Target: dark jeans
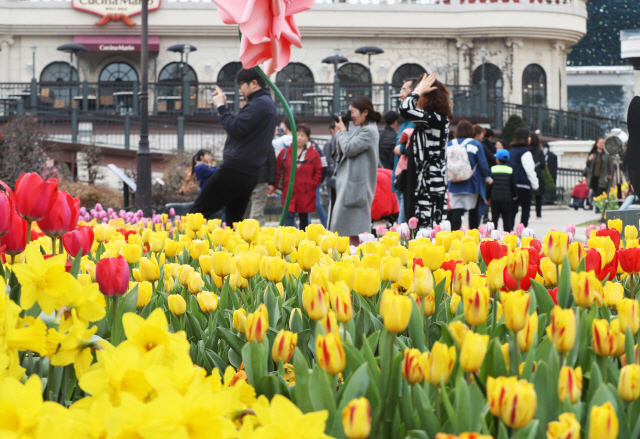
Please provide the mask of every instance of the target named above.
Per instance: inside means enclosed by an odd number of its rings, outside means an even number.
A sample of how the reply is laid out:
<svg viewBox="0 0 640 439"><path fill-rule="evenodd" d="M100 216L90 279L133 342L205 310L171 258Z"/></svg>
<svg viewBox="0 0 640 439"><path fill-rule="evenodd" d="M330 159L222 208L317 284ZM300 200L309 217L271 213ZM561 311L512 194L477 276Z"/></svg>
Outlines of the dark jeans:
<svg viewBox="0 0 640 439"><path fill-rule="evenodd" d="M491 200L491 210L492 220L497 230L498 227L498 221L502 216L503 224L503 230L506 232L511 232L513 228L513 223L511 219L511 211L512 201L499 201Z"/></svg>
<svg viewBox="0 0 640 439"><path fill-rule="evenodd" d="M190 213L201 213L206 219L210 219L213 214L225 207L225 219L228 225L232 226L234 222L242 221L245 211L258 180L258 176L253 176L241 173L221 167L208 180L191 208Z"/></svg>
<svg viewBox="0 0 640 439"><path fill-rule="evenodd" d="M591 179L589 187L593 190L593 196L599 196L605 189L599 187L599 176L593 176Z"/></svg>
<svg viewBox="0 0 640 439"><path fill-rule="evenodd" d="M299 223L299 230L305 230L309 223L311 213L298 213ZM288 212L285 222L285 226L290 227L296 227L296 219L295 217L296 213L292 212Z"/></svg>
<svg viewBox="0 0 640 439"><path fill-rule="evenodd" d="M540 218L542 217L542 212L543 196L541 195L536 194L535 196L536 214L537 217Z"/></svg>
<svg viewBox="0 0 640 439"><path fill-rule="evenodd" d="M516 224L515 219L518 212L519 207L522 206L521 219L521 223L526 227L528 226L528 222L530 214L531 198L531 191L532 190L518 187L517 189L518 193L518 199L511 203L511 220L512 224Z"/></svg>
<svg viewBox="0 0 640 439"><path fill-rule="evenodd" d="M478 195L478 203L474 209L469 210L469 216L468 220L470 229L476 229L480 226L479 203L485 201ZM460 230L462 226L462 217L466 210L464 209L451 209L450 214L451 230Z"/></svg>

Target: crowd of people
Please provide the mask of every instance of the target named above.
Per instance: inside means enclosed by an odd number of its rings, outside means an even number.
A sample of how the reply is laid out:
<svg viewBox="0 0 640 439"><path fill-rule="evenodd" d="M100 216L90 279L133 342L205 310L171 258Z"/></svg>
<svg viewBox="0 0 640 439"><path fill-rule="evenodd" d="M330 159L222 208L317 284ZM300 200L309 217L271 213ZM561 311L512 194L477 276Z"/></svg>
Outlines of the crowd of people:
<svg viewBox="0 0 640 439"><path fill-rule="evenodd" d="M329 127L331 137L322 148L311 141L311 127L295 119L298 146L294 185L286 217L286 225L305 229L315 212L320 223L343 236L350 236L353 244L358 244L360 234L371 231L375 220L401 224L414 217L418 228L431 227L448 218L454 231L461 228L466 215L469 228L476 228L484 221L492 220L497 227L501 218L503 231L512 231L520 210L519 222L528 225L531 205L535 200L536 218L541 221L546 167L555 182L557 171L557 158L535 133L523 128L516 130L513 141L493 140L493 131L465 120L458 120L454 129L450 129L453 118L449 89L431 73L422 77L405 80L400 91L398 112L388 111L382 116L376 111L370 98L359 97L350 102L348 110L337 115ZM251 217L264 224L267 196L279 192L284 207L293 171L293 135L289 120L285 119L279 127L274 102L263 78L254 70L241 69L235 77L246 104L235 117L228 109L224 92L218 88L213 99L228 137L225 143L222 164L215 166L208 151L200 150L193 158L192 174L199 182L201 191L191 210L209 218L221 210L227 225ZM589 159L589 180L596 190L605 184L611 159L598 146ZM321 199L321 188L330 195L329 209L326 213Z"/></svg>

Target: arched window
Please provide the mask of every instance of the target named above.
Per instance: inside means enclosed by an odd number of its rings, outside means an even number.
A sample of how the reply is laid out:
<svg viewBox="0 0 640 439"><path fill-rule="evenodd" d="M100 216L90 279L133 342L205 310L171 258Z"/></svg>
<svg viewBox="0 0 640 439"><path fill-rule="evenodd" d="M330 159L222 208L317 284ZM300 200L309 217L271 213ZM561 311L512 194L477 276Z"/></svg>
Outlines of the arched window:
<svg viewBox="0 0 640 439"><path fill-rule="evenodd" d="M227 64L222 68L218 74L217 78L217 82L222 83L231 83L235 82L236 75L238 71L242 69L242 62L232 62Z"/></svg>
<svg viewBox="0 0 640 439"><path fill-rule="evenodd" d="M180 82L183 80L183 76L185 72L190 82L197 82L197 76L194 69L190 65L178 62L173 62L168 64L163 67L159 74L158 80L161 82Z"/></svg>
<svg viewBox="0 0 640 439"><path fill-rule="evenodd" d="M277 73L276 80L277 83L284 83L287 81L294 83L298 82L305 83L313 83L314 79L313 75L310 69L305 65L301 63L290 63Z"/></svg>
<svg viewBox="0 0 640 439"><path fill-rule="evenodd" d="M138 75L134 68L127 63L121 62L116 62L108 65L102 70L99 76L99 82L138 82Z"/></svg>
<svg viewBox="0 0 640 439"><path fill-rule="evenodd" d="M484 67L485 69L485 80L487 84L488 95L489 99L495 99L495 94L496 84L499 79L502 79L502 71L496 65L489 63L485 63ZM478 66L474 71L472 81L473 85L480 85L482 78L482 66Z"/></svg>
<svg viewBox="0 0 640 439"><path fill-rule="evenodd" d="M40 82L75 82L79 81L78 73L76 69L67 62L53 62L46 66L41 73L40 78Z"/></svg>
<svg viewBox="0 0 640 439"><path fill-rule="evenodd" d="M411 78L415 78L420 79L426 71L423 67L417 64L412 63L408 63L400 66L394 73L392 79L392 84L396 85L400 85L406 80Z"/></svg>
<svg viewBox="0 0 640 439"><path fill-rule="evenodd" d="M341 85L341 94L344 98L344 102L341 102L341 107L346 108L351 99L362 96L372 97L371 82L371 74L368 68L358 63L345 63L338 70L338 75Z"/></svg>
<svg viewBox="0 0 640 439"><path fill-rule="evenodd" d="M541 105L546 106L547 102L547 85L546 74L543 68L537 64L530 64L524 70L522 78L522 99L523 105Z"/></svg>

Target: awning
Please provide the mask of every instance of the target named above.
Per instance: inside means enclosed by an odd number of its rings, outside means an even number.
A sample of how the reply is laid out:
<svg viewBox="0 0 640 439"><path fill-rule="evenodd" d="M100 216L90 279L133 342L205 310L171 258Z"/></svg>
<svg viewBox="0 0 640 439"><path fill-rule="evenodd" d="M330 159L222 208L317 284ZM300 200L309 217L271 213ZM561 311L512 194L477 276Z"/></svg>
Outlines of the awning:
<svg viewBox="0 0 640 439"><path fill-rule="evenodd" d="M111 35L107 36L93 35L78 35L74 37L74 43L84 45L89 51L110 52L137 52L141 51L141 36L117 36ZM148 36L148 50L151 52L159 52L159 46L160 44L158 36Z"/></svg>

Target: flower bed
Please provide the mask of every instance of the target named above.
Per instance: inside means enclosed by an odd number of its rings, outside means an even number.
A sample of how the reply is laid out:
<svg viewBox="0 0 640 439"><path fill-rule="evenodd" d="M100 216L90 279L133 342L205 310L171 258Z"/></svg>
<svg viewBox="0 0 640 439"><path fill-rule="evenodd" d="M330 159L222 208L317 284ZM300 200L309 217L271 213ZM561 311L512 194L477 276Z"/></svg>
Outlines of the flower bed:
<svg viewBox="0 0 640 439"><path fill-rule="evenodd" d="M126 224L126 218L80 221L80 203L58 189L55 180L44 182L35 174L25 174L16 184L15 192L0 193L0 249L2 253L0 315L0 437L273 438L553 438L636 438L640 436L640 377L636 338L640 323L640 309L636 300L640 255L636 228L612 221L607 229L589 231L588 248L571 241L572 234L552 231L540 241L520 228L520 235L493 235L491 230L420 230L412 240L406 227L362 237L364 242L352 252L347 240L312 224L305 230L261 227L251 219L223 229L217 220L205 221L201 215Z"/></svg>

